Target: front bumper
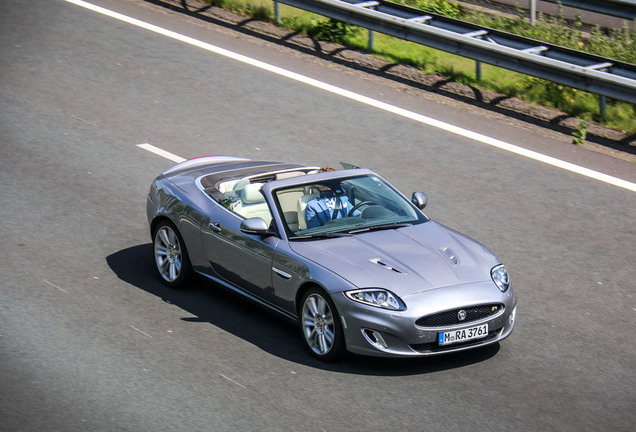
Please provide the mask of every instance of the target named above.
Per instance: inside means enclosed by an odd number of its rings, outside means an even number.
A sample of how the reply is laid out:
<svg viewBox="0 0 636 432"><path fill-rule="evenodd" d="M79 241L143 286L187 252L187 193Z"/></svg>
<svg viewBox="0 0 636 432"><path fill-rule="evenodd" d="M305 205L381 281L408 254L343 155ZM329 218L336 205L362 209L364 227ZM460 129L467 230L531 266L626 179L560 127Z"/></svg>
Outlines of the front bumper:
<svg viewBox="0 0 636 432"><path fill-rule="evenodd" d="M491 281L436 289L408 296L403 299L407 306L405 311L391 311L361 304L348 299L342 292L333 296L343 325L347 348L351 352L373 356L393 357L414 356L426 356L461 351L495 343L504 339L510 335L514 328L517 302L516 294L512 286L503 294ZM477 319L435 326L420 326L415 323L420 318L441 312L460 310L483 305L502 305L501 309L489 316ZM477 326L488 324L488 334L480 338L449 345L438 345L439 333Z"/></svg>

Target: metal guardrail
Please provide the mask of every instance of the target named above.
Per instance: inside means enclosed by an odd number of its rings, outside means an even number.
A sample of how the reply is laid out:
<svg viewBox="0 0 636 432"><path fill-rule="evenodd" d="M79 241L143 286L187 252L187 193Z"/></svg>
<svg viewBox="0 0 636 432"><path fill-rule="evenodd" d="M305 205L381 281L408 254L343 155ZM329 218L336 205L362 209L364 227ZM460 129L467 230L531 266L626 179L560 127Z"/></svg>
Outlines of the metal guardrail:
<svg viewBox="0 0 636 432"><path fill-rule="evenodd" d="M392 36L476 60L478 72L482 62L601 95L601 113L605 110L605 96L636 104L636 65L561 47L508 33L482 27L469 23L383 0L372 1L346 0L273 0L295 7Z"/></svg>
<svg viewBox="0 0 636 432"><path fill-rule="evenodd" d="M552 3L561 3L562 5L589 11L631 20L636 19L636 0L542 0Z"/></svg>

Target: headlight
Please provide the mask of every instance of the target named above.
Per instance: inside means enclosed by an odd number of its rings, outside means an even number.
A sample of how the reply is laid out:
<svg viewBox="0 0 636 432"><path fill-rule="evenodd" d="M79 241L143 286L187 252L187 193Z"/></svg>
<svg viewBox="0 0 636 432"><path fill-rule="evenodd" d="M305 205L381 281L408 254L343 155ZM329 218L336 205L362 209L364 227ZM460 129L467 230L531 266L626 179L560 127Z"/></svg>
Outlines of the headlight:
<svg viewBox="0 0 636 432"><path fill-rule="evenodd" d="M506 292L510 285L510 280L505 266L502 264L495 267L491 270L491 276L494 282L501 291Z"/></svg>
<svg viewBox="0 0 636 432"><path fill-rule="evenodd" d="M403 301L398 296L387 290L379 288L369 288L367 289L353 290L344 293L348 298L354 301L368 305L391 310L404 310L406 307Z"/></svg>

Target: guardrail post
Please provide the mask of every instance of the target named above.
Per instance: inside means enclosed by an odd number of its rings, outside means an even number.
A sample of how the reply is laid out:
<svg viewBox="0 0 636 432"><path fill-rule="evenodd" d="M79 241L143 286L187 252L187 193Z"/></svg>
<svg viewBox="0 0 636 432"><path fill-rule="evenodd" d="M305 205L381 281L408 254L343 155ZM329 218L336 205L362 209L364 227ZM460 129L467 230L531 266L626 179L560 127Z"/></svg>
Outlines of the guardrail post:
<svg viewBox="0 0 636 432"><path fill-rule="evenodd" d="M275 21L278 25L281 21L280 17L279 2L275 0L274 1L274 5Z"/></svg>
<svg viewBox="0 0 636 432"><path fill-rule="evenodd" d="M482 77L482 67L481 61L477 60L475 63L475 73L476 81L479 82L481 81Z"/></svg>
<svg viewBox="0 0 636 432"><path fill-rule="evenodd" d="M368 33L368 51L369 53L373 52L374 48L374 34L373 30L369 30Z"/></svg>
<svg viewBox="0 0 636 432"><path fill-rule="evenodd" d="M535 26L536 24L536 0L529 0L530 2L530 17L529 17L531 26Z"/></svg>
<svg viewBox="0 0 636 432"><path fill-rule="evenodd" d="M599 95L599 108L600 114L602 118L606 118L607 114L607 100L606 96L602 95Z"/></svg>

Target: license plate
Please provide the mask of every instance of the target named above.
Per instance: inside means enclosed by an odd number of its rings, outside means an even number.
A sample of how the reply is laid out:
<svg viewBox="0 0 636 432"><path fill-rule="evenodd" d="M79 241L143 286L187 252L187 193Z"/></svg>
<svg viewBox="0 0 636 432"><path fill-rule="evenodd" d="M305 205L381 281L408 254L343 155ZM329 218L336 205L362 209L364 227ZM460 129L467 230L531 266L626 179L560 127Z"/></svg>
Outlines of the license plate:
<svg viewBox="0 0 636 432"><path fill-rule="evenodd" d="M488 335L488 324L484 324L482 325L466 328L445 332L440 332L438 335L438 342L440 346L453 344L487 337Z"/></svg>

